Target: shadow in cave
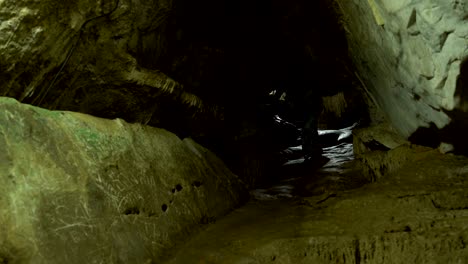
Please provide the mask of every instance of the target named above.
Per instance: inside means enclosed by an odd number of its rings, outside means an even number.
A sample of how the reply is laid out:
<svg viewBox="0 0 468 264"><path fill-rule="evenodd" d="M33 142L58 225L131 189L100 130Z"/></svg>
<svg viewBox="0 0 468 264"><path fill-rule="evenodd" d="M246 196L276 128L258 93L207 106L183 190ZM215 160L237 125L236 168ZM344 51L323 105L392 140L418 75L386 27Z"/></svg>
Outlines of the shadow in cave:
<svg viewBox="0 0 468 264"><path fill-rule="evenodd" d="M438 129L432 122L428 128L420 128L412 134L409 138L410 141L416 144L437 148L442 142L450 144L454 147L452 153L456 154L468 156L468 142L467 138L468 124L466 121L468 118L468 59L466 59L461 63L460 72L456 84L455 97L458 102L456 108L450 111L446 110L444 111L451 119L450 123L442 129Z"/></svg>
<svg viewBox="0 0 468 264"><path fill-rule="evenodd" d="M322 157L312 162L304 162L304 157L301 145L292 145L277 153L283 157L283 162L279 166L275 166L275 170L271 171L270 180L262 184L252 191L252 197L257 200L271 200L285 198L305 197L326 194L332 194L340 191L358 188L368 182L361 175L358 168L354 163L354 156L352 140L352 130L357 126L356 122L353 126L335 130L318 130L319 138L319 144L323 151ZM285 122L276 115L277 122Z"/></svg>
<svg viewBox="0 0 468 264"><path fill-rule="evenodd" d="M186 91L194 93L205 102L223 106L223 119L216 127L213 122L205 122L203 126L194 122L189 135L181 134L185 127L179 128L179 117L172 123L166 121L163 125L170 128L180 136L190 136L219 155L233 172L240 176L249 188L270 185L283 179L285 174L303 173L309 175L321 167L321 162L306 165L292 162L285 166L281 165L301 158L302 153L294 148L301 145L298 128L303 128L307 120L304 116L317 115L320 110L320 97L342 98L347 107L342 118L319 120L315 126L324 123L335 129L351 125L353 121L368 113L364 103L355 98L363 96L354 88L345 32L330 1L279 1L275 0L231 1L222 2L209 0L202 4L193 2L178 3L175 29L181 32L169 49L165 72L183 85ZM287 98L281 106L268 103L267 94L275 89L278 97L286 91ZM288 114L278 115L285 119L274 119L281 111L274 107L287 108L290 103L297 105ZM321 141L337 142L337 134L330 133L319 136ZM336 147L323 151L346 151L333 145L323 147ZM333 109L338 101L330 100ZM171 62L174 56L178 59Z"/></svg>

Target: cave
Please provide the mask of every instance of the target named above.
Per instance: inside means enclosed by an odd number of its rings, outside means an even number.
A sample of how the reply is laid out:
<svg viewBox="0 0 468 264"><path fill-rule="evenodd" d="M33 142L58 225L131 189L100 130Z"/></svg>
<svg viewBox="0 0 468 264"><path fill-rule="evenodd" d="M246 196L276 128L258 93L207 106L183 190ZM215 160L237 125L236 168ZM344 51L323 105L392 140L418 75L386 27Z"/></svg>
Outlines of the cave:
<svg viewBox="0 0 468 264"><path fill-rule="evenodd" d="M0 251L0 263L412 263L468 263L467 199L468 145L465 135L468 115L468 4L458 0L314 0L220 0L136 0L66 1L0 0Z"/></svg>

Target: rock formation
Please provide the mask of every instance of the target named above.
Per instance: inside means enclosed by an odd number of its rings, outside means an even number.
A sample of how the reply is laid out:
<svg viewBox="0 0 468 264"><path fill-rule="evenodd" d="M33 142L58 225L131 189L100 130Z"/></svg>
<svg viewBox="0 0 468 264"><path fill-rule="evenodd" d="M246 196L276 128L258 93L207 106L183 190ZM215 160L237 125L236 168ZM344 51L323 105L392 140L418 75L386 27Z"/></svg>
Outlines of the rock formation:
<svg viewBox="0 0 468 264"><path fill-rule="evenodd" d="M1 98L0 106L0 263L158 263L170 254L173 247L182 243L202 224L210 222L241 204L248 195L239 179L226 168L223 162L206 149L189 139L182 140L168 131L137 124L128 124L120 119L108 120L71 112L50 111L18 103L15 99Z"/></svg>
<svg viewBox="0 0 468 264"><path fill-rule="evenodd" d="M342 15L341 19L346 32L351 57L356 67L355 73L361 80L363 85L376 104L402 136L408 138L419 129L430 127L439 131L452 125L458 128L442 134L419 134L414 137L414 141L434 146L445 140L455 142L459 148L465 151L466 146L456 134L466 117L465 103L466 97L460 96L468 87L461 83L462 76L468 74L462 67L468 57L468 22L468 5L463 1L432 0L428 1L410 0L379 0L357 1L336 0L336 8ZM423 136L427 139L418 139Z"/></svg>

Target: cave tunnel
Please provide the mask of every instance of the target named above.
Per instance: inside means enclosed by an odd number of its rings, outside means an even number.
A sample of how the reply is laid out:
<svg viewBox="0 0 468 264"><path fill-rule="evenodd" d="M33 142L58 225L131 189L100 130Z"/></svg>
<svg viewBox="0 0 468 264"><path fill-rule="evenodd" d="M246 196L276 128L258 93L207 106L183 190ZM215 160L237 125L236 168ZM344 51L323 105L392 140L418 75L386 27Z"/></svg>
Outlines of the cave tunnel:
<svg viewBox="0 0 468 264"><path fill-rule="evenodd" d="M337 0L220 0L144 0L62 1L0 0L0 227L0 263L452 263L467 263L467 208L468 144L465 138L468 82L468 6L461 1L428 0L377 0L359 1Z"/></svg>
<svg viewBox="0 0 468 264"><path fill-rule="evenodd" d="M296 140L293 129L276 127L274 121L275 114L301 128L308 118L318 119L322 109L322 97L327 97L328 107L320 120L321 128L340 128L351 125L360 119L364 122L367 118L365 104L357 87L348 53L346 37L332 6L326 2L309 3L305 1L286 2L282 1L227 1L221 4L207 1L203 4L197 3L176 5L175 26L179 34L176 44L169 48L166 61L173 60L174 54L187 57L187 61L164 71L206 102L216 102L224 107L225 126L220 131L219 127L203 133L202 137L195 137L220 155L236 173L245 174L245 178L252 183L265 176L264 167L273 162L271 154ZM174 131L182 137L187 136L187 128L173 127ZM350 107L344 108L344 94ZM256 161L245 164L245 159Z"/></svg>

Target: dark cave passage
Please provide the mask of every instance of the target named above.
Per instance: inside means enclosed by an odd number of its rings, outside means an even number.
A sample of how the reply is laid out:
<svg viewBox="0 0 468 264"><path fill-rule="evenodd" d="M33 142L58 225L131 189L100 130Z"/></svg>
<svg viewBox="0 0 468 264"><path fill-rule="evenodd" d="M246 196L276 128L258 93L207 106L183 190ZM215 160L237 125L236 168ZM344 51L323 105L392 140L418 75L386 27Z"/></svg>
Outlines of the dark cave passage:
<svg viewBox="0 0 468 264"><path fill-rule="evenodd" d="M251 185L269 175L269 164L279 163L276 153L298 140L297 128L311 131L304 136L311 142L308 152L316 152L317 128L336 129L352 125L355 121L367 122L367 109L359 87L358 81L354 79L353 66L348 57L348 47L343 29L330 1L293 1L258 0L254 1L227 1L223 2L205 1L201 3L179 3L175 8L174 27L180 34L169 47L166 57L168 75L179 81L187 90L195 93L207 102L214 102L223 105L223 122L216 122L216 127L207 123L197 124L193 127L179 127L178 123L166 123L166 127L183 137L191 136L213 150L224 159L231 169ZM284 122L275 122L275 116L279 116Z"/></svg>

